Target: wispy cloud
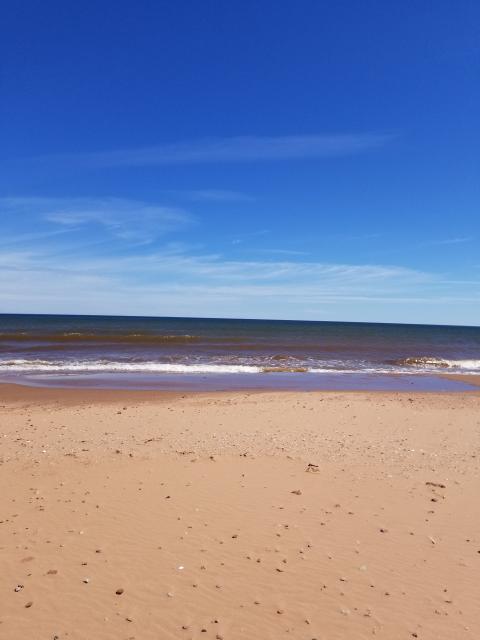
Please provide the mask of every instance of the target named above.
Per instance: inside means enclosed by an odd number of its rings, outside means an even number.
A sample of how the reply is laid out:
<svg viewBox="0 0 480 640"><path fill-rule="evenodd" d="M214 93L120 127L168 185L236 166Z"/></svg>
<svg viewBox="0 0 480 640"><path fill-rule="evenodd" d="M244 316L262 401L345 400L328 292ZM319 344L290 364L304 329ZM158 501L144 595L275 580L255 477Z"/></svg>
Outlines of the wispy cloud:
<svg viewBox="0 0 480 640"><path fill-rule="evenodd" d="M260 229L245 233L239 234L234 238L230 241L232 245L238 245L244 243L244 242L253 238L264 236L268 235L271 231L267 229Z"/></svg>
<svg viewBox="0 0 480 640"><path fill-rule="evenodd" d="M0 312L114 313L123 314L295 318L312 319L326 317L337 319L415 321L411 314L413 308L422 309L422 319L434 322L474 322L480 312L480 288L478 282L455 274L434 274L393 264L329 263L286 247L260 247L254 258L232 258L233 254L210 253L201 245L188 244L193 235L184 237L185 243L166 234L186 230L193 220L187 212L140 201L115 198L2 198L0 202L3 235L0 239ZM239 240L269 234L268 230L261 229L239 236Z"/></svg>
<svg viewBox="0 0 480 640"><path fill-rule="evenodd" d="M276 248L266 248L264 249L252 249L250 253L265 254L275 255L294 256L305 256L309 255L309 252L297 250Z"/></svg>
<svg viewBox="0 0 480 640"><path fill-rule="evenodd" d="M142 201L118 198L56 198L34 197L10 197L0 199L0 213L19 218L24 217L26 222L35 219L61 226L66 230L91 225L103 228L115 237L134 242L149 242L166 233L181 229L192 223L193 219L191 215L180 209L150 204ZM50 231L45 234L50 236L60 231Z"/></svg>
<svg viewBox="0 0 480 640"><path fill-rule="evenodd" d="M24 245L32 242L45 241L56 238L56 236L63 235L71 230L64 228L59 229L53 229L49 231L45 231L25 233L20 233L8 234L4 232L0 238L0 247L10 247L16 245Z"/></svg>
<svg viewBox="0 0 480 640"><path fill-rule="evenodd" d="M238 191L219 189L199 189L197 190L184 190L168 191L167 193L175 196L180 199L184 199L197 202L221 203L242 202L251 202L254 200L253 196Z"/></svg>
<svg viewBox="0 0 480 640"><path fill-rule="evenodd" d="M315 318L334 313L341 318L343 309L350 309L350 317L367 320L382 319L381 311L395 306L396 320L412 320L401 316L402 304L436 308L452 303L470 305L479 302L479 296L474 296L472 282L454 286L434 275L394 265L331 264L311 261L273 260L229 260L218 254L193 254L181 246L166 247L162 250L106 257L92 253L58 256L55 252L31 247L23 252L0 252L0 310L144 314L149 315L201 315L210 316Z"/></svg>
<svg viewBox="0 0 480 640"><path fill-rule="evenodd" d="M113 150L57 156L63 162L70 161L84 166L99 167L196 164L198 163L230 163L330 157L350 155L382 147L395 137L391 134L369 133L355 134L309 135L272 136L270 137L246 136L206 139L172 143L149 147Z"/></svg>
<svg viewBox="0 0 480 640"><path fill-rule="evenodd" d="M461 236L459 237L454 237L441 239L437 239L427 240L421 243L419 246L437 246L454 245L467 243L473 241L474 238L469 236Z"/></svg>

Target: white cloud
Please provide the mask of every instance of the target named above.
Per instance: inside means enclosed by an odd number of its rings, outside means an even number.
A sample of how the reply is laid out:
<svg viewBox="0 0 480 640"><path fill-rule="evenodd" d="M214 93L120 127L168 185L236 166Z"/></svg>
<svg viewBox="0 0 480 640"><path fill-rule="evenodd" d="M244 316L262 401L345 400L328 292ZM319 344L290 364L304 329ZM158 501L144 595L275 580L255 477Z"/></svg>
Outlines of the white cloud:
<svg viewBox="0 0 480 640"><path fill-rule="evenodd" d="M0 213L17 217L25 217L27 223L32 220L48 222L71 229L91 224L101 227L116 237L133 242L148 242L166 233L182 229L192 223L193 219L191 215L180 209L150 204L142 201L120 198L107 197L99 198L77 198L12 197L8 198L0 198Z"/></svg>
<svg viewBox="0 0 480 640"><path fill-rule="evenodd" d="M162 248L154 250L159 244L145 245L149 240L170 232L185 229L193 220L187 213L139 201L113 198L4 198L0 200L1 221L15 222L9 228L18 230L24 216L28 231L7 236L5 223L0 241L0 312L82 313L148 315L171 315L316 319L321 318L372 321L454 323L476 323L480 314L480 290L478 282L450 274L436 275L398 265L326 263L286 249L258 252L258 259L228 259L220 254L199 253L200 248L164 239ZM267 229L251 233L265 235Z"/></svg>
<svg viewBox="0 0 480 640"><path fill-rule="evenodd" d="M253 197L245 193L237 191L220 189L200 189L196 190L169 191L167 192L176 196L176 197L199 202L221 203L240 202L251 202L255 199Z"/></svg>
<svg viewBox="0 0 480 640"><path fill-rule="evenodd" d="M61 261L47 251L37 251L0 253L0 311L115 314L293 318L304 319L323 318L364 320L456 322L451 312L468 309L478 312L480 297L475 294L471 283L453 285L430 274L398 266L331 264L314 262L270 261L228 261L217 255L190 255L178 247L142 255L119 256L107 258L93 255L63 256ZM424 314L422 318L412 316L412 309Z"/></svg>
<svg viewBox="0 0 480 640"><path fill-rule="evenodd" d="M266 249L254 249L250 250L250 253L263 254L279 255L290 256L304 256L308 255L308 252L298 250L284 249L264 248Z"/></svg>
<svg viewBox="0 0 480 640"><path fill-rule="evenodd" d="M419 244L420 247L431 246L441 246L462 244L470 242L474 239L473 237L459 236L460 237L455 237L440 239L436 239L428 240Z"/></svg>
<svg viewBox="0 0 480 640"><path fill-rule="evenodd" d="M108 151L55 156L60 161L96 167L171 165L206 163L226 163L331 157L356 154L383 146L395 137L390 134L363 133L359 134L304 135L262 137L258 136L243 136L187 141L142 148L122 149ZM50 155L46 160L56 158Z"/></svg>

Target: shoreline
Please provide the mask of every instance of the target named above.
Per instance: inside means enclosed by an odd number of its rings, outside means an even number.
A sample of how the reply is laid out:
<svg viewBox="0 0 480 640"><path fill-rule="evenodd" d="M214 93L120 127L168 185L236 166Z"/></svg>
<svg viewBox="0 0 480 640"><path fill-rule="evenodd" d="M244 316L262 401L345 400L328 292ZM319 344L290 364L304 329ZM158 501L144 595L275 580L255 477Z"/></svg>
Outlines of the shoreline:
<svg viewBox="0 0 480 640"><path fill-rule="evenodd" d="M197 390L132 389L109 389L89 387L76 387L33 386L15 383L0 382L0 408L7 403L31 403L33 407L54 404L60 406L69 406L77 404L97 404L173 402L184 399L194 399L260 396L277 395L284 396L320 396L339 395L358 396L371 395L375 397L386 396L424 396L428 397L466 395L480 395L480 376L465 376L465 381L471 388L452 389L443 391L411 389L390 390L374 389L340 389L336 390L326 389L305 390L289 389L251 388L216 390L201 389Z"/></svg>
<svg viewBox="0 0 480 640"><path fill-rule="evenodd" d="M480 374L439 374L444 378L456 381L464 382L470 385L475 386L480 386Z"/></svg>
<svg viewBox="0 0 480 640"><path fill-rule="evenodd" d="M314 393L344 392L359 393L456 393L475 392L480 385L480 374L451 374L438 372L438 374L382 374L378 375L346 374L342 381L354 380L352 384L331 384L341 379L328 375L324 377L323 384L316 379L316 384L300 384L301 380L295 380L296 386L293 380L287 380L283 376L296 374L275 374L283 377L278 379L280 384L254 384L250 386L246 383L227 385L213 382L218 378L213 378L207 383L202 376L185 376L180 380L170 377L167 384L162 385L160 377L157 384L133 386L133 378L129 379L130 384L113 384L107 385L93 381L89 385L79 380L50 380L44 384L26 379L17 379L13 381L4 378L0 380L0 393L10 389L15 396L22 389L30 389L33 398L50 396L55 397L60 392L66 398L71 391L72 396L88 393L98 396L115 398L118 393L139 398L143 396L147 399L157 395L175 397L192 394L197 395L217 393ZM448 383L446 387L442 387L442 380ZM263 374L258 374L259 381Z"/></svg>

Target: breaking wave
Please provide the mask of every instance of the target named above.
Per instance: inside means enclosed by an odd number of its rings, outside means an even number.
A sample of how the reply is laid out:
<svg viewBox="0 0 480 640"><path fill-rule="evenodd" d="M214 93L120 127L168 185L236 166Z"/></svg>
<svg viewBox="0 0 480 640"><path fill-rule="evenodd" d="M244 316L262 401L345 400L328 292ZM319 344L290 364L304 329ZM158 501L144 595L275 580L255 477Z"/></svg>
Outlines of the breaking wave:
<svg viewBox="0 0 480 640"><path fill-rule="evenodd" d="M391 361L383 364L363 361L342 361L338 360L322 361L313 360L305 361L294 359L286 360L279 363L277 358L266 359L248 358L210 361L164 362L137 359L126 361L82 359L12 359L0 360L0 372L11 373L71 374L92 373L195 374L269 374L276 373L289 374L293 373L304 374L387 374L436 374L446 371L450 373L473 373L480 372L480 360L474 359L452 360L428 357L410 357Z"/></svg>
<svg viewBox="0 0 480 640"><path fill-rule="evenodd" d="M455 369L469 371L475 371L480 370L480 359L447 359L434 357L422 356L420 357L409 357L391 361L390 363L396 366L405 367L415 367L421 369Z"/></svg>
<svg viewBox="0 0 480 640"><path fill-rule="evenodd" d="M81 361L70 362L35 360L21 360L0 361L0 371L7 371L26 372L24 371L77 373L86 372L117 372L170 373L262 373L262 367L250 365L195 364L180 364L149 362L136 363L130 362L115 362Z"/></svg>

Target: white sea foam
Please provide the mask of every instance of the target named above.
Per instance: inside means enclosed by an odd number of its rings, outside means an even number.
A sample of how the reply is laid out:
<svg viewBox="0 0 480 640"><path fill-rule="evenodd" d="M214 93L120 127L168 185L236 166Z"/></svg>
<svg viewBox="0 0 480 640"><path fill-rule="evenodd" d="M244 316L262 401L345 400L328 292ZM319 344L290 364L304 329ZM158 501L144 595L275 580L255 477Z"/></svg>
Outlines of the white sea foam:
<svg viewBox="0 0 480 640"><path fill-rule="evenodd" d="M401 367L415 368L417 370L430 370L437 371L441 369L451 369L467 371L476 371L480 370L480 359L448 359L433 357L422 357L416 358L406 358L397 362L396 364Z"/></svg>
<svg viewBox="0 0 480 640"><path fill-rule="evenodd" d="M480 370L480 360L467 359L465 360L443 360L447 365L447 367L451 368L455 368L467 370Z"/></svg>
<svg viewBox="0 0 480 640"><path fill-rule="evenodd" d="M37 373L131 373L186 374L244 374L275 373L275 368L268 365L250 364L192 363L162 363L149 361L141 362L120 362L104 360L91 360L73 361L29 359L0 360L0 372L20 373L24 372ZM283 371L280 367L277 372L286 373L341 374L401 374L438 373L445 369L452 373L460 373L480 371L480 360L472 359L464 360L424 359L421 363L415 364L386 366L361 363L358 367L351 361L343 363L337 361L324 363L324 366L309 366L304 368L297 365L298 369L286 367Z"/></svg>
<svg viewBox="0 0 480 640"><path fill-rule="evenodd" d="M245 365L201 364L178 364L147 362L139 363L117 362L82 361L70 362L17 359L0 362L0 371L21 372L31 371L40 372L64 372L68 373L95 372L106 372L183 373L217 373L221 374L236 373L258 373L262 372L262 367Z"/></svg>

